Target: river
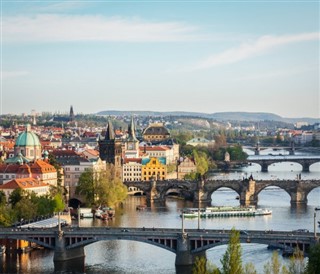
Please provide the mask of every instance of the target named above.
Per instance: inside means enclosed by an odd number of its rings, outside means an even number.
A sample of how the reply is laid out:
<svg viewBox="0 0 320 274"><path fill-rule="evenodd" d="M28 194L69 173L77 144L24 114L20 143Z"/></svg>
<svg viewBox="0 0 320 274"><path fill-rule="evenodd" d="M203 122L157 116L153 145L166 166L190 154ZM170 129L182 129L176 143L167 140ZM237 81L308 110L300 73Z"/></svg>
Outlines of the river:
<svg viewBox="0 0 320 274"><path fill-rule="evenodd" d="M0 258L0 273L85 273L89 274L98 273L121 274L127 273L136 274L146 273L169 274L177 273L175 266L175 255L169 251L150 245L138 242L122 240L116 241L103 241L92 244L85 247L86 256L84 265L77 261L72 271L62 271L54 268L53 257L53 252L49 250L37 250L26 254L10 255L6 254ZM233 227L237 229L260 230L291 230L303 228L313 231L314 221L314 208L320 206L320 186L308 194L308 204L304 206L290 206L290 196L281 189L270 187L259 194L258 207L272 209L272 216L262 216L243 218L224 218L202 219L200 223L200 228L215 229L229 229ZM117 209L115 219L107 222L99 220L87 219L81 220L81 226L159 227L168 228L181 228L182 223L179 214L180 209L193 206L192 203L173 198L168 198L165 204L154 204L142 211L137 211L135 206L145 203L145 197L128 197L121 208ZM212 174L212 177L234 178L253 175L256 179L271 178L290 178L294 179L297 174L302 174L302 179L320 179L320 163L310 166L310 172L306 173L301 172L301 166L297 164L286 163L276 165L269 168L269 172L263 173L259 171L259 167L254 165L231 172L227 174L221 173ZM243 263L253 262L258 272L262 273L263 267L271 257L272 251L268 250L265 245L253 244L242 244ZM212 194L212 205L239 205L239 200L235 199L237 195L232 189L221 189ZM220 260L227 246L220 246L206 251L207 257L213 264L220 266ZM197 219L189 219L184 222L185 228L197 228L198 224ZM287 259L281 259L282 263L287 263ZM320 220L320 212L318 212L317 221Z"/></svg>

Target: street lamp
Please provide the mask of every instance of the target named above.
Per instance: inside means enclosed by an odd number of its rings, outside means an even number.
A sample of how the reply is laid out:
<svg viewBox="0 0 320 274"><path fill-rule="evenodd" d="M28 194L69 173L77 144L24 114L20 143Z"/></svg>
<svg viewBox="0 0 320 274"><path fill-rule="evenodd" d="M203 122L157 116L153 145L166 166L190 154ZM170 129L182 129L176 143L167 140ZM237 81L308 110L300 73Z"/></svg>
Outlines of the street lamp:
<svg viewBox="0 0 320 274"><path fill-rule="evenodd" d="M198 192L198 230L200 230L200 189Z"/></svg>
<svg viewBox="0 0 320 274"><path fill-rule="evenodd" d="M182 234L184 234L184 209L182 209Z"/></svg>
<svg viewBox="0 0 320 274"><path fill-rule="evenodd" d="M316 222L316 212L319 211L320 211L320 208L317 208L316 206L314 213L314 238L317 239L317 235Z"/></svg>

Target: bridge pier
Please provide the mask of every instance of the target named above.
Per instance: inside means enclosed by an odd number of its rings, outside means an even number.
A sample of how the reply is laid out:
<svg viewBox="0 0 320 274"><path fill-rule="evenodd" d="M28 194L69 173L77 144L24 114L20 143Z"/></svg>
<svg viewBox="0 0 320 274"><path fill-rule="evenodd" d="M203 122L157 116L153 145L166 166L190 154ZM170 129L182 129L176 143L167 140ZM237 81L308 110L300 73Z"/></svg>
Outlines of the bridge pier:
<svg viewBox="0 0 320 274"><path fill-rule="evenodd" d="M54 259L53 257L54 262L59 262L66 261L74 259L83 258L85 257L84 249L83 247L79 247L71 249L66 249L65 244L65 239L63 233L63 231L58 231L55 237L55 244L56 242L54 253Z"/></svg>
<svg viewBox="0 0 320 274"><path fill-rule="evenodd" d="M310 167L309 163L305 162L304 164L303 162L303 172L309 172L310 171Z"/></svg>
<svg viewBox="0 0 320 274"><path fill-rule="evenodd" d="M263 162L261 166L261 171L264 172L268 172L268 164Z"/></svg>
<svg viewBox="0 0 320 274"><path fill-rule="evenodd" d="M307 204L308 200L305 192L300 190L299 192L299 190L295 192L291 192L290 194L291 200L291 204Z"/></svg>
<svg viewBox="0 0 320 274"><path fill-rule="evenodd" d="M192 265L194 261L193 254L192 256L191 251L190 242L189 242L187 233L181 233L178 238L177 245L176 257L175 261L175 265L178 266L185 266Z"/></svg>
<svg viewBox="0 0 320 274"><path fill-rule="evenodd" d="M254 180L250 179L247 181L245 183L246 188L243 190L241 192L239 196L240 196L240 205L243 206L248 206L253 205L251 206L256 206L258 201L257 196L256 194L255 196L255 189L256 183Z"/></svg>

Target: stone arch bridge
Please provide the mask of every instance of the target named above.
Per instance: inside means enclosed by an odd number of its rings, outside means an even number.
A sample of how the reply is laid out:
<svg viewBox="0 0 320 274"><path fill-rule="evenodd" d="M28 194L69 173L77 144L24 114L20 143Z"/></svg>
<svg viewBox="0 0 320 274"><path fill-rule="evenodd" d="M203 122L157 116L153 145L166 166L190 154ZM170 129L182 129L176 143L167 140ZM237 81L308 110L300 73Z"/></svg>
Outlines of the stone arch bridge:
<svg viewBox="0 0 320 274"><path fill-rule="evenodd" d="M247 158L247 162L250 163L255 163L260 165L261 167L261 171L263 172L267 172L269 166L275 163L286 162L294 162L300 164L302 167L302 171L307 172L311 171L310 170L310 166L313 164L320 162L320 156L316 156L302 155L301 156L295 155L252 155Z"/></svg>
<svg viewBox="0 0 320 274"><path fill-rule="evenodd" d="M288 193L291 199L291 204L307 204L307 196L312 190L320 186L320 180L261 180L257 181L248 179L242 180L217 180L195 181L165 180L167 181L131 182L123 182L128 187L134 187L142 191L146 194L148 201L155 201L164 202L168 193L174 191L178 193L178 195L188 200L204 203L211 203L211 194L223 187L232 189L239 195L240 205L258 205L258 196L261 191L270 186L279 187Z"/></svg>

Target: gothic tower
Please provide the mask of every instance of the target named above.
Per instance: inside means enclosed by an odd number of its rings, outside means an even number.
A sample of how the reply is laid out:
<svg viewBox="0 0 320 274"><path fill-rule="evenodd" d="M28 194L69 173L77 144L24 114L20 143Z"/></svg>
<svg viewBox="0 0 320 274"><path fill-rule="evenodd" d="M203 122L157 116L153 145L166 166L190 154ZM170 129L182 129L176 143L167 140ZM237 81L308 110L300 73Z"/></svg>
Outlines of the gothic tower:
<svg viewBox="0 0 320 274"><path fill-rule="evenodd" d="M111 122L109 119L105 135L99 138L98 144L99 146L99 150L100 158L108 163L113 164L115 168L116 175L116 177L121 178L122 178L122 141L115 138L114 130Z"/></svg>
<svg viewBox="0 0 320 274"><path fill-rule="evenodd" d="M128 126L128 136L125 142L125 157L128 158L138 158L139 156L139 142L135 134L135 127L133 117L131 118L131 122Z"/></svg>
<svg viewBox="0 0 320 274"><path fill-rule="evenodd" d="M71 104L69 118L69 122L74 122L74 117L75 119L74 114L73 107Z"/></svg>

